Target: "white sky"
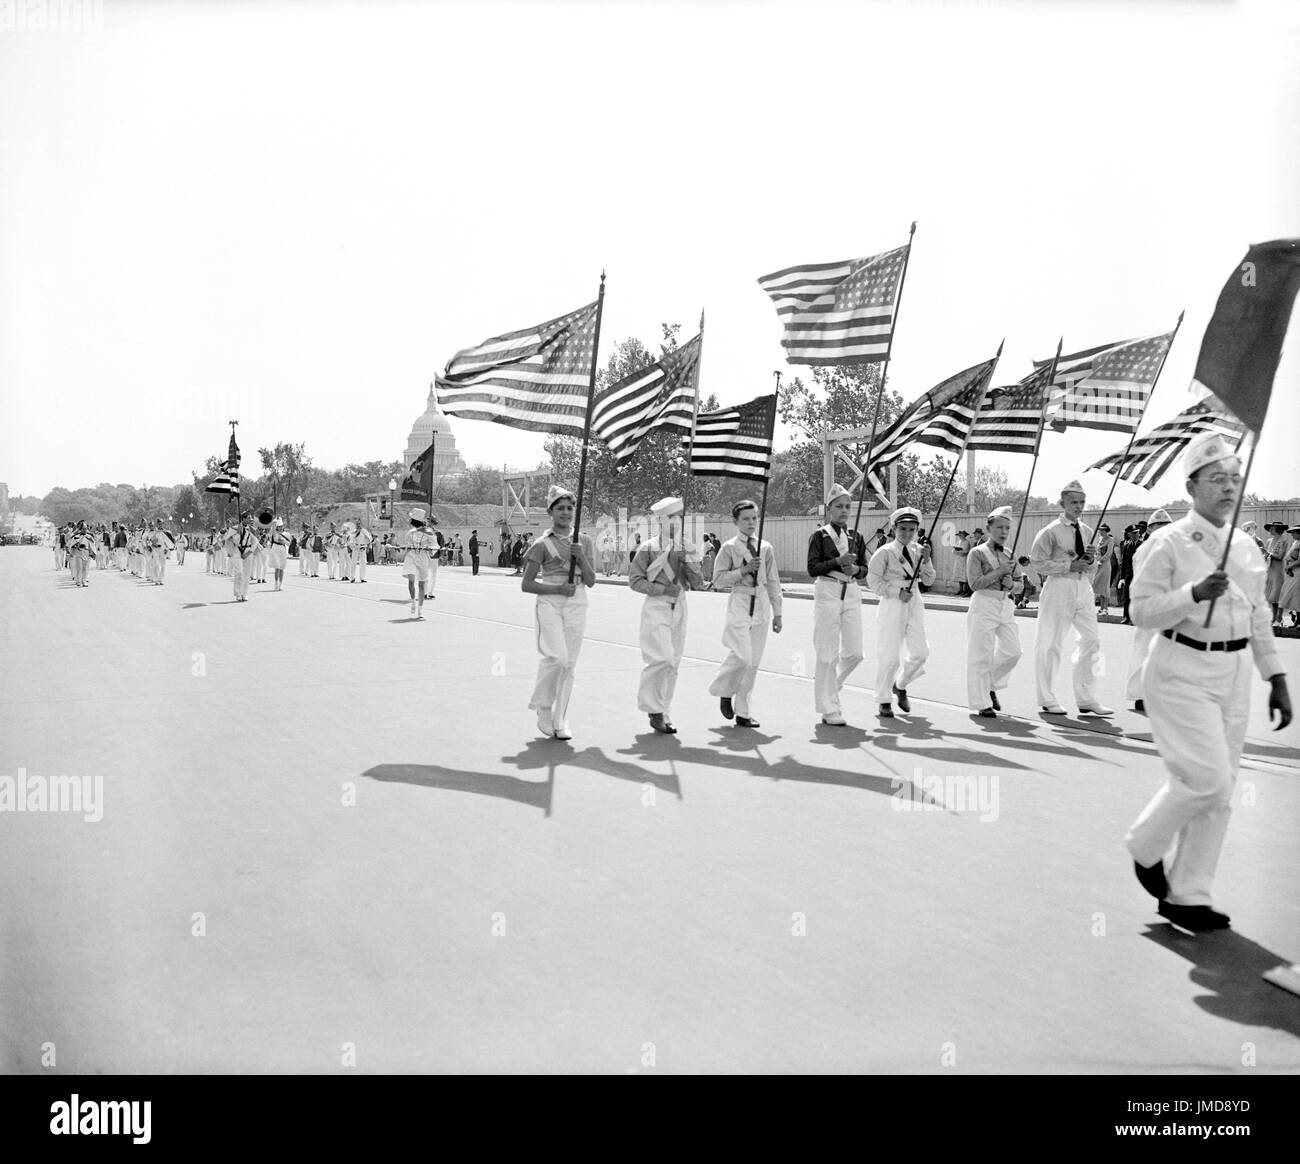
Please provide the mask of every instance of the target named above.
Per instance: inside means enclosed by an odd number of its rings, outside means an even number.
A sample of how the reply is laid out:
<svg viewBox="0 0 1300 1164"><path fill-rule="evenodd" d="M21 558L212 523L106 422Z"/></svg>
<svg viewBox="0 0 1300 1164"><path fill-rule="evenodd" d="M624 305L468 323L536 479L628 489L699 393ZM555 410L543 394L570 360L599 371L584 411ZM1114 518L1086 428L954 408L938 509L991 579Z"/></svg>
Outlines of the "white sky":
<svg viewBox="0 0 1300 1164"><path fill-rule="evenodd" d="M907 398L1007 343L996 382L1017 380L1065 334L1066 351L1168 329L1188 309L1143 430L1183 408L1201 337L1220 288L1250 243L1300 232L1300 28L1273 22L1271 6L1219 4L749 4L104 4L91 32L0 31L0 477L15 494L108 481L172 485L224 450L232 417L246 457L277 440L301 440L322 466L398 457L434 375L459 347L566 312L594 298L602 268L608 272L602 347L632 333L654 346L660 320L682 321L684 339L707 308L702 388L729 404L769 390L783 361L777 318L756 277L786 265L872 254L901 244L918 219L889 380ZM1294 323L1250 487L1272 495L1300 494L1300 360ZM455 421L456 440L467 462L536 466L544 438L494 425ZM1047 437L1034 491L1046 493L1124 438L1076 431ZM1118 501L1163 501L1180 490L1173 475L1152 493L1120 484ZM1023 482L1029 458L989 457ZM1096 472L1084 479L1099 496L1111 478Z"/></svg>

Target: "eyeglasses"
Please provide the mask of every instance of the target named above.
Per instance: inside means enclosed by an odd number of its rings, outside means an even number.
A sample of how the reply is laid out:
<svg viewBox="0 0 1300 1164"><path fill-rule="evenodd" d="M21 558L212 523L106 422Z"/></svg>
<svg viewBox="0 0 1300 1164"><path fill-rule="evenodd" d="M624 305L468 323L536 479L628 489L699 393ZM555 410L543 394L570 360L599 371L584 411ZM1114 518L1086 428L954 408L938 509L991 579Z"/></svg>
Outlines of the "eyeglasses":
<svg viewBox="0 0 1300 1164"><path fill-rule="evenodd" d="M1215 487L1220 487L1230 484L1234 486L1238 486L1242 483L1243 479L1242 474L1229 474L1219 473L1200 479L1203 481Z"/></svg>

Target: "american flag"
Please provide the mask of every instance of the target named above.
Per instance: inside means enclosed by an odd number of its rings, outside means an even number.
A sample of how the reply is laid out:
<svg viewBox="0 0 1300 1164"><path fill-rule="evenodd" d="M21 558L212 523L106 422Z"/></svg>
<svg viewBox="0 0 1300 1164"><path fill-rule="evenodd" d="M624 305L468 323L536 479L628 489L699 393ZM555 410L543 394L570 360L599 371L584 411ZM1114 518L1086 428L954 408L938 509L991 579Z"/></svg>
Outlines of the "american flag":
<svg viewBox="0 0 1300 1164"><path fill-rule="evenodd" d="M880 474L914 442L933 446L961 453L997 362L994 358L959 372L932 388L911 404L901 415L876 437L866 463L868 479L874 489L883 496L887 491Z"/></svg>
<svg viewBox="0 0 1300 1164"><path fill-rule="evenodd" d="M578 310L536 326L489 339L475 347L462 350L450 360L443 375L435 378L439 405L447 415L499 423L534 431L584 435L586 411L597 341L597 305L596 301Z"/></svg>
<svg viewBox="0 0 1300 1164"><path fill-rule="evenodd" d="M971 450L1036 454L1045 409L1048 405L1050 392L1049 367L1044 367L1032 373L1018 384L990 389L976 416L966 447Z"/></svg>
<svg viewBox="0 0 1300 1164"><path fill-rule="evenodd" d="M593 405L592 430L615 454L620 465L631 459L650 430L656 427L671 427L689 432L695 416L702 335L698 335L678 349L667 353L659 360L621 380L601 393Z"/></svg>
<svg viewBox="0 0 1300 1164"><path fill-rule="evenodd" d="M1091 465L1088 469L1103 469L1121 479L1151 489L1181 455L1192 438L1206 432L1218 433L1233 440L1239 440L1246 434L1246 426L1228 412L1218 400L1211 395L1191 406L1173 418L1132 443L1132 449L1111 454Z"/></svg>
<svg viewBox="0 0 1300 1164"><path fill-rule="evenodd" d="M237 445L233 428L232 429L228 450L228 456L225 465L231 472L237 471L240 465L240 451Z"/></svg>
<svg viewBox="0 0 1300 1164"><path fill-rule="evenodd" d="M238 471L230 467L229 462L222 462L219 467L218 473L210 483L204 488L205 492L232 494L238 496L240 492L239 477Z"/></svg>
<svg viewBox="0 0 1300 1164"><path fill-rule="evenodd" d="M900 283L911 244L868 258L788 268L760 278L759 283L772 299L784 327L782 342L789 363L815 365L857 364L884 360L889 350Z"/></svg>
<svg viewBox="0 0 1300 1164"><path fill-rule="evenodd" d="M1169 333L1099 347L1063 356L1058 361L1047 417L1049 423L1057 432L1073 426L1131 433L1136 431L1174 334ZM1035 361L1035 368L1050 368L1051 360Z"/></svg>
<svg viewBox="0 0 1300 1164"><path fill-rule="evenodd" d="M777 397L773 394L756 398L739 406L701 414L697 417L690 464L691 475L710 477L738 477L766 479L770 470Z"/></svg>

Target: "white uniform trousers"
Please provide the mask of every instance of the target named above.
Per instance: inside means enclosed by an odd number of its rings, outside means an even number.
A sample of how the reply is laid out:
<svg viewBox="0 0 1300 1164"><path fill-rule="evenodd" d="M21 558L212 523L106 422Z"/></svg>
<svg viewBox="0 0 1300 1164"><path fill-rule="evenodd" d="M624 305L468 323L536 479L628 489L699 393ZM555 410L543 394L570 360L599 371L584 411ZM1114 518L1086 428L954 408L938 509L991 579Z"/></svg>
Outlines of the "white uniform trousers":
<svg viewBox="0 0 1300 1164"><path fill-rule="evenodd" d="M1073 668L1073 684L1076 703L1083 707L1096 703L1095 669L1099 655L1099 636L1094 592L1090 580L1082 574L1052 575L1045 578L1039 605L1035 645L1036 680L1038 702L1044 706L1057 703L1053 688L1061 657L1063 640L1069 628L1073 626L1078 644L1078 657Z"/></svg>
<svg viewBox="0 0 1300 1164"><path fill-rule="evenodd" d="M232 554L229 559L229 572L232 578L234 597L239 598L247 598L249 582L249 570L251 559L244 559Z"/></svg>
<svg viewBox="0 0 1300 1164"><path fill-rule="evenodd" d="M766 590L736 587L731 591L725 616L722 644L728 653L708 690L712 696L733 698L735 714L747 718L751 717L751 695L762 658L772 617L771 602ZM750 601L755 595L754 614L750 616Z"/></svg>
<svg viewBox="0 0 1300 1164"><path fill-rule="evenodd" d="M1158 633L1148 628L1136 627L1132 647L1127 677L1125 694L1127 699L1135 701L1143 698L1142 674L1152 642Z"/></svg>
<svg viewBox="0 0 1300 1164"><path fill-rule="evenodd" d="M1171 904L1210 905L1213 879L1231 813L1231 800L1247 727L1253 658L1249 648L1234 652L1199 652L1158 635L1148 656L1142 681L1146 708L1155 741L1170 778L1145 807L1124 839L1133 858L1145 867L1164 859ZM1170 847L1176 850L1171 864Z"/></svg>
<svg viewBox="0 0 1300 1164"><path fill-rule="evenodd" d="M840 693L846 679L863 659L863 642L861 612L861 592L857 581L849 581L843 600L840 595L843 582L829 577L817 577L814 582L814 644L816 663L814 694L816 712L822 716L841 713Z"/></svg>
<svg viewBox="0 0 1300 1164"><path fill-rule="evenodd" d="M638 694L638 709L647 714L668 714L675 689L680 662L684 651L687 621L685 591L673 599L657 596L645 597L640 624L640 644L643 662Z"/></svg>
<svg viewBox="0 0 1300 1164"><path fill-rule="evenodd" d="M337 577L338 561L338 556L339 552L336 546L328 546L326 553L326 562L329 580L333 580Z"/></svg>
<svg viewBox="0 0 1300 1164"><path fill-rule="evenodd" d="M300 576L306 576L308 573L308 551L300 545L298 558L299 564L299 572Z"/></svg>
<svg viewBox="0 0 1300 1164"><path fill-rule="evenodd" d="M979 711L991 706L989 692L1006 688L1009 676L1022 657L1022 649L1014 612L1014 602L1007 592L994 589L976 590L971 599L967 618L968 630L968 663L967 668L968 702L971 711Z"/></svg>
<svg viewBox="0 0 1300 1164"><path fill-rule="evenodd" d="M924 600L919 591L914 591L912 599L906 603L897 598L882 598L877 613L877 633L878 655L876 679L876 698L879 703L892 702L894 685L907 691L912 681L923 674L929 651L924 619Z"/></svg>
<svg viewBox="0 0 1300 1164"><path fill-rule="evenodd" d="M567 712L574 681L576 665L584 638L588 602L586 588L580 582L572 598L559 594L537 595L535 610L537 647L540 657L536 682L528 707L534 710L545 709L550 711L556 728L567 728Z"/></svg>
<svg viewBox="0 0 1300 1164"><path fill-rule="evenodd" d="M118 570L125 570L127 565L127 552L125 547L115 547L114 552L114 556Z"/></svg>
<svg viewBox="0 0 1300 1164"><path fill-rule="evenodd" d="M353 559L353 576L359 581L364 581L367 563L366 558L366 550L362 547L358 547L354 550Z"/></svg>
<svg viewBox="0 0 1300 1164"><path fill-rule="evenodd" d="M185 554L185 549L178 544L176 550L178 567L183 566Z"/></svg>
<svg viewBox="0 0 1300 1164"><path fill-rule="evenodd" d="M151 554L154 564L154 574L155 580L161 583L165 578L167 555L166 549L160 547L153 550Z"/></svg>
<svg viewBox="0 0 1300 1164"><path fill-rule="evenodd" d="M308 572L309 576L314 578L319 576L319 555L313 551L308 551Z"/></svg>

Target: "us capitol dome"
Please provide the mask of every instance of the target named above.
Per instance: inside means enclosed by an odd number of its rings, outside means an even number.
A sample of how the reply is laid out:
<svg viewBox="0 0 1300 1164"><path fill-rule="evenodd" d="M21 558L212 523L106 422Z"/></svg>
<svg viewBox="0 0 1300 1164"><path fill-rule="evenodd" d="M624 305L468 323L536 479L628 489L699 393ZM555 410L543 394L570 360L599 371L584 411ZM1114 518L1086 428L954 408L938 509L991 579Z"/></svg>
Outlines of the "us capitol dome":
<svg viewBox="0 0 1300 1164"><path fill-rule="evenodd" d="M452 477L465 473L467 468L457 449L449 420L439 407L436 396L435 387L431 383L424 413L416 420L408 437L407 445L402 458L402 463L408 466L436 439L434 472L436 477Z"/></svg>

